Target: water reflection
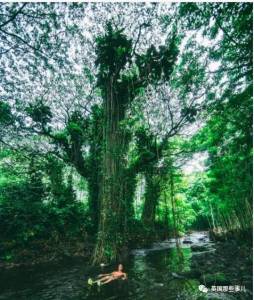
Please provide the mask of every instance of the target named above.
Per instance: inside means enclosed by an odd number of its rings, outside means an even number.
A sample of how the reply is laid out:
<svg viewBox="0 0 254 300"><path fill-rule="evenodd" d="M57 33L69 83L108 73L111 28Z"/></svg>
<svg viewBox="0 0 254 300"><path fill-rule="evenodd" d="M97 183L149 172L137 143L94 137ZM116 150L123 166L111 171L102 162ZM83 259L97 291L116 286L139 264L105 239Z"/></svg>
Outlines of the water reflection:
<svg viewBox="0 0 254 300"><path fill-rule="evenodd" d="M181 296L183 300L184 291L189 291L194 289L198 290L197 285L198 287L199 282L182 278L178 273L190 270L190 264L191 252L190 248L181 249L173 248L167 250L151 252L145 256L140 256L134 257L132 261L131 261L129 274L132 282L136 285L134 289L135 293L135 299L161 299L159 300L168 299L177 299ZM188 296L186 299L190 299L188 292Z"/></svg>
<svg viewBox="0 0 254 300"><path fill-rule="evenodd" d="M183 300L193 300L198 299L198 288L199 282L181 277L181 272L185 272L190 270L191 256L191 249L187 247L177 249L178 248L171 248L147 252L143 255L137 255L130 258L129 262L124 265L125 270L128 274L128 281L118 281L102 287L94 286L90 288L87 284L88 277L94 276L102 271L98 268L89 268L82 260L68 261L53 265L49 264L41 267L25 268L18 270L5 271L0 274L0 300L58 300L67 300L71 299L78 300L111 300L115 299L128 300L138 299L147 300L172 300L176 299ZM115 265L105 269L104 272L111 272Z"/></svg>

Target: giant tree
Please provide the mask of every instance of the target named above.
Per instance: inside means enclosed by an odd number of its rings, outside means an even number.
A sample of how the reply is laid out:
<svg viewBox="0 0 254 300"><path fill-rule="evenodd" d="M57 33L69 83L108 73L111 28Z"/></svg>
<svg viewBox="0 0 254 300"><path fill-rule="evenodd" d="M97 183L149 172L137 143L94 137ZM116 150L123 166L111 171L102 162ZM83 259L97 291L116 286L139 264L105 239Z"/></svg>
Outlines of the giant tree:
<svg viewBox="0 0 254 300"><path fill-rule="evenodd" d="M126 174L127 163L125 157L129 148L130 137L124 126L124 121L128 107L138 93L139 89L162 79L168 79L173 70L174 63L178 52L175 37L172 37L165 46L161 46L158 51L153 45L143 54L139 55L135 55L133 49L132 41L125 36L121 30L113 29L109 22L106 34L97 40L97 63L99 66L99 71L97 84L101 88L103 100L103 111L104 115L103 132L102 178L102 185L100 193L100 219L98 236L94 256L94 262L106 260L114 260L118 258L122 248L125 244L124 227L124 215L127 211L127 203L123 200L132 201L124 198L124 185Z"/></svg>

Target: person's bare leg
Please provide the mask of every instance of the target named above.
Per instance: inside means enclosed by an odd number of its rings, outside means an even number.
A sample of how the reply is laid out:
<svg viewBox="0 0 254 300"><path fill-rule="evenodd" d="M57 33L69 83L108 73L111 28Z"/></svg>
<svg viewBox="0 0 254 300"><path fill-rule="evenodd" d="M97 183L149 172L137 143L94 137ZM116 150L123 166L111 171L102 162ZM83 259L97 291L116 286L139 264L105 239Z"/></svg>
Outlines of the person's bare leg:
<svg viewBox="0 0 254 300"><path fill-rule="evenodd" d="M99 278L107 276L110 276L106 274L99 274L98 277Z"/></svg>
<svg viewBox="0 0 254 300"><path fill-rule="evenodd" d="M94 281L94 283L102 282L106 280L111 276L108 275L103 275L104 277L101 276L101 278L97 280ZM98 277L99 277L99 276L98 275Z"/></svg>
<svg viewBox="0 0 254 300"><path fill-rule="evenodd" d="M114 280L116 278L113 277L108 278L105 282L104 280L102 283L102 285L106 284Z"/></svg>
<svg viewBox="0 0 254 300"><path fill-rule="evenodd" d="M106 281L112 277L110 276L106 275L108 276L103 277L98 280L99 281L103 282Z"/></svg>

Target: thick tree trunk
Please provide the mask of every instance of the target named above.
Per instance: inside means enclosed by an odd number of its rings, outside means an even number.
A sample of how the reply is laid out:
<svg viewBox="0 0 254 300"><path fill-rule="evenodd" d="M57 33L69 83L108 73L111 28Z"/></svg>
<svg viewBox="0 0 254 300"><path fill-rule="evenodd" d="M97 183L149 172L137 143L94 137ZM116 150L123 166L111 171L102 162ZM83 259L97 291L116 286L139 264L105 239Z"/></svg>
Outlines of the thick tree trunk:
<svg viewBox="0 0 254 300"><path fill-rule="evenodd" d="M169 182L170 186L170 197L171 203L172 213L174 236L176 243L177 248L179 248L179 241L178 237L179 237L178 231L178 227L179 223L177 220L176 205L175 196L174 179L174 175L171 169L170 174Z"/></svg>
<svg viewBox="0 0 254 300"><path fill-rule="evenodd" d="M165 208L164 220L164 224L165 236L164 238L167 239L169 238L169 208L167 198L166 192L164 190L163 196Z"/></svg>
<svg viewBox="0 0 254 300"><path fill-rule="evenodd" d="M90 146L90 154L88 160L87 158L87 163L89 171L87 175L88 187L89 196L88 200L89 210L89 215L91 219L91 229L93 233L97 233L99 224L100 200L99 198L102 179L101 169L102 167L102 153L103 133L102 126L103 120L102 107L95 105L92 109L92 118L90 119L91 129L89 142Z"/></svg>
<svg viewBox="0 0 254 300"><path fill-rule="evenodd" d="M126 239L127 244L131 239L132 232L131 231L133 223L135 217L134 208L134 201L133 203L135 192L136 184L137 182L135 174L132 169L126 169L124 173L123 192L123 205L124 225L124 235Z"/></svg>
<svg viewBox="0 0 254 300"><path fill-rule="evenodd" d="M88 200L89 218L90 216L92 222L90 223L92 224L91 229L94 234L98 231L99 219L99 206L100 208L99 201L99 194L101 179L99 173L98 166L94 164L93 169L93 170L87 179L88 183L88 190L89 196Z"/></svg>
<svg viewBox="0 0 254 300"><path fill-rule="evenodd" d="M93 258L94 263L114 261L118 259L125 242L124 230L125 216L124 189L125 177L124 179L125 164L124 155L126 151L126 144L125 137L120 127L120 121L124 119L124 105L114 92L114 83L112 79L108 86L106 96L104 102L104 130L103 135L104 147L102 157L102 183L100 193L100 213L99 228L96 247Z"/></svg>
<svg viewBox="0 0 254 300"><path fill-rule="evenodd" d="M151 240L153 236L154 238L155 224L156 208L158 201L158 200L160 193L160 189L158 177L155 175L148 174L150 175L146 175L146 181L145 200L142 215L142 221L148 235L149 233L150 237Z"/></svg>

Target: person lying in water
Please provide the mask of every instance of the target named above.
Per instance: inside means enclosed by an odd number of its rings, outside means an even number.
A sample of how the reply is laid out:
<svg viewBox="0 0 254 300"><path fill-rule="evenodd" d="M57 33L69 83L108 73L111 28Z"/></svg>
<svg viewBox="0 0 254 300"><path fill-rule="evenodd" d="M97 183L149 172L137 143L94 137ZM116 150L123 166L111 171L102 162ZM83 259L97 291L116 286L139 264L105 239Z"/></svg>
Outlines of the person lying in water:
<svg viewBox="0 0 254 300"><path fill-rule="evenodd" d="M127 274L123 272L123 265L121 264L118 265L118 270L107 274L101 274L97 277L101 278L95 281L90 280L88 283L90 284L97 283L99 285L103 285L108 283L114 280L119 279L126 280L127 278Z"/></svg>

